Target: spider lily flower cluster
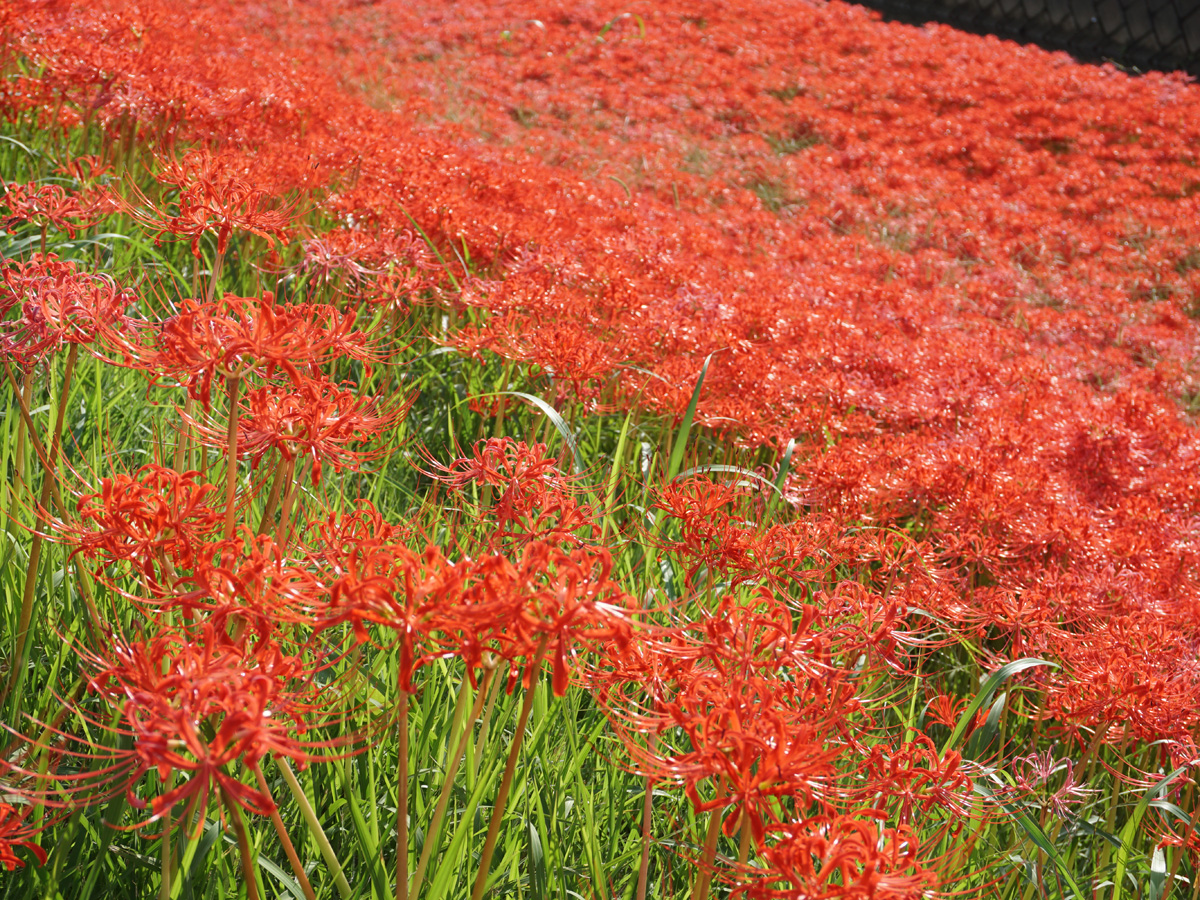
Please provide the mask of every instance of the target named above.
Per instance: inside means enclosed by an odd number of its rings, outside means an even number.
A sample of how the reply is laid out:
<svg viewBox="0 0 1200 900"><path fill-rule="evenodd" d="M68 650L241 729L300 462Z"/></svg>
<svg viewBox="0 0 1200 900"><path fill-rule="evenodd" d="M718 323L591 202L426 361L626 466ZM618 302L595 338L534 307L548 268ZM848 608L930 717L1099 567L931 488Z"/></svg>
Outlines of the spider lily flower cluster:
<svg viewBox="0 0 1200 900"><path fill-rule="evenodd" d="M532 797L521 754L550 766L545 715L570 707L610 767L609 851L641 866L624 886L577 867L559 866L564 891L781 898L921 898L939 889L1030 897L1050 882L1047 846L1071 847L1079 881L1127 891L1131 866L1198 884L1195 783L1200 701L1196 662L1200 551L1195 485L1200 247L1200 89L1177 75L1129 75L945 29L899 27L842 3L633 4L248 2L106 0L0 4L4 178L1 200L0 340L7 394L0 515L20 553L1 681L10 734L0 761L0 865L39 862L46 889L79 854L52 845L120 800L134 809L119 823L161 843L160 896L183 891L181 837L230 828L248 895L261 889L252 849L267 817L292 865L293 893L351 892L332 839L293 769L338 773L340 832L358 836L357 871L377 895L443 891L459 856L471 858L472 892L545 887L546 809L589 809L582 796ZM448 677L461 685L433 764L434 704ZM370 816L354 806L354 765L377 773L381 753L395 774L370 780ZM679 475L694 428L722 446ZM116 442L101 422L127 404L143 417ZM505 750L490 729L505 703L520 711ZM281 814L298 807L311 841L297 849ZM640 797L640 841L629 839L623 798ZM559 412L535 423L521 406L532 394ZM310 883L314 847L328 879Z"/></svg>

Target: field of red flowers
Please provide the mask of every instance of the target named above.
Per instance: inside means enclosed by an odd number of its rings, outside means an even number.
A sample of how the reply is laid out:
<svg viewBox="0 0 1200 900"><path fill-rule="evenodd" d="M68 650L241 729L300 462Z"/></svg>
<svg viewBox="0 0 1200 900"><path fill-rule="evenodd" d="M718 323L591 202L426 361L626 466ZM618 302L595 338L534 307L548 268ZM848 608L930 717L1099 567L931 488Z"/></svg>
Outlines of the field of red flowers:
<svg viewBox="0 0 1200 900"><path fill-rule="evenodd" d="M942 27L897 26L837 0L688 3L378 0L1 0L0 339L5 417L0 432L0 898L695 898L822 900L966 895L1009 899L1200 897L1200 433L1200 86L1177 74L1133 74Z"/></svg>

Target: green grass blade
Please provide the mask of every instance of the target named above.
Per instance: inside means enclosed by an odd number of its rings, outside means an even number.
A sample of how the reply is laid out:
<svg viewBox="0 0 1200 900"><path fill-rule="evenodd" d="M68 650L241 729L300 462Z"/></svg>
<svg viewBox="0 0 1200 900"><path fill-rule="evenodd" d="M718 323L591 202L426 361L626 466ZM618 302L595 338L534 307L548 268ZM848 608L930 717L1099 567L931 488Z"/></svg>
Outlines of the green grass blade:
<svg viewBox="0 0 1200 900"><path fill-rule="evenodd" d="M706 358L699 374L693 393L678 431L668 464L666 475L667 482L672 481L680 471L688 440L706 375L712 359L712 353Z"/></svg>
<svg viewBox="0 0 1200 900"><path fill-rule="evenodd" d="M364 815L360 802L349 777L345 762L336 759L333 763L339 774L361 856L368 871L375 897L385 900L389 895L388 879L382 869L380 849L373 837L372 830Z"/></svg>
<svg viewBox="0 0 1200 900"><path fill-rule="evenodd" d="M286 891L297 900L305 900L305 896L300 886L294 877L275 863L261 855L258 855L256 861L259 866L277 879ZM235 847L237 846L237 841L232 835L225 833L221 835L224 842Z"/></svg>
<svg viewBox="0 0 1200 900"><path fill-rule="evenodd" d="M555 428L563 438L572 453L576 473L582 473L584 470L583 459L574 436L563 417L551 406L540 398L523 392L513 391L503 391L498 394L515 396L530 402L546 415Z"/></svg>
<svg viewBox="0 0 1200 900"><path fill-rule="evenodd" d="M547 889L548 879L545 855L541 838L535 823L531 821L527 823L528 849L530 865L530 896L536 900L543 900L547 895Z"/></svg>
<svg viewBox="0 0 1200 900"><path fill-rule="evenodd" d="M1013 675L1031 668L1042 666L1059 667L1056 663L1047 660L1035 658L1023 658L1008 663L995 672L984 684L979 693L962 714L952 733L942 748L942 756L957 745L973 721L976 714L991 698L1001 684Z"/></svg>
<svg viewBox="0 0 1200 900"><path fill-rule="evenodd" d="M1125 825L1121 833L1120 845L1116 851L1113 883L1112 900L1120 900L1123 880L1126 872L1133 839L1140 823L1151 803L1157 796L1189 767L1185 765L1176 769L1161 779L1157 783L1144 793Z"/></svg>
<svg viewBox="0 0 1200 900"><path fill-rule="evenodd" d="M610 528L615 531L615 523L613 519L613 515L618 485L623 465L625 450L633 414L632 409L625 417L613 456L612 464L606 488L604 504L602 508L603 519L601 535L602 544Z"/></svg>
<svg viewBox="0 0 1200 900"><path fill-rule="evenodd" d="M1078 900L1086 900L1086 896L1076 880L1070 868L1062 858L1057 849L1039 825L1031 817L1018 807L1000 801L998 805L1016 821L1040 850L1044 853L1070 888L1073 896ZM990 799L995 799L993 794L981 783L977 782L975 786L975 792Z"/></svg>
<svg viewBox="0 0 1200 900"><path fill-rule="evenodd" d="M791 461L793 457L796 446L796 439L792 438L788 442L775 479L774 484L777 493L782 493L782 488L790 471Z"/></svg>
<svg viewBox="0 0 1200 900"><path fill-rule="evenodd" d="M678 473L675 479L681 479L697 474L706 474L712 472L724 474L734 474L761 484L766 488L777 493L778 489L772 481L747 468L734 465L713 463L692 467Z"/></svg>

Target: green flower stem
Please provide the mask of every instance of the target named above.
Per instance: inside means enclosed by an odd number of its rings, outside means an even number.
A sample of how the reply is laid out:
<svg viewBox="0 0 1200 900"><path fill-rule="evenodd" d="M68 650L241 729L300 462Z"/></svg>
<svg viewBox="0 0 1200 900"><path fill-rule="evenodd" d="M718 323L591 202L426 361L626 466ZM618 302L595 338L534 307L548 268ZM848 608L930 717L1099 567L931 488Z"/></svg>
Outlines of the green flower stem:
<svg viewBox="0 0 1200 900"><path fill-rule="evenodd" d="M653 791L654 779L647 775L642 817L641 852L638 875L636 900L645 900L648 887L648 873L650 846L652 833ZM648 738L648 750L650 754L654 753L658 733L651 733Z"/></svg>
<svg viewBox="0 0 1200 900"><path fill-rule="evenodd" d="M191 432L191 428L189 420L193 413L195 400L189 395L185 400L182 412L182 421L176 445L173 463L174 470L178 472L184 472L187 459L187 450Z"/></svg>
<svg viewBox="0 0 1200 900"><path fill-rule="evenodd" d="M473 782L478 776L479 769L487 743L490 730L490 726L496 703L501 689L502 679L493 679L483 716L473 758L472 771L471 777Z"/></svg>
<svg viewBox="0 0 1200 900"><path fill-rule="evenodd" d="M32 371L26 374L18 386L6 359L5 365L10 383L20 407L25 414L17 429L14 453L15 482L27 486L25 467L25 445L27 438L27 434L32 434L36 440L36 434L28 420L28 411L32 402L33 376Z"/></svg>
<svg viewBox="0 0 1200 900"><path fill-rule="evenodd" d="M287 490L290 490L295 461L281 456L277 464L273 475L268 497L264 506L257 533L264 534L269 530L280 496L283 484L287 484Z"/></svg>
<svg viewBox="0 0 1200 900"><path fill-rule="evenodd" d="M49 523L45 520L53 494L57 489L57 465L67 401L71 382L78 355L78 344L72 343L68 352L65 372L59 395L56 415L50 449L44 464L44 474L40 500L36 512L39 527L34 533L28 563L14 646L13 665L8 684L4 692L5 698L15 693L19 694L25 668L26 648L33 610L40 559Z"/></svg>
<svg viewBox="0 0 1200 900"><path fill-rule="evenodd" d="M511 745L502 780L493 810L472 893L471 900L482 900L493 855L524 736L537 687L538 676L548 638L543 636L530 669L532 675L531 682L526 689L515 733Z"/></svg>
<svg viewBox="0 0 1200 900"><path fill-rule="evenodd" d="M751 830L749 816L743 807L739 825L739 843L738 860L739 864L743 866L747 863L750 844Z"/></svg>
<svg viewBox="0 0 1200 900"><path fill-rule="evenodd" d="M714 870L714 864L720 831L722 809L718 807L711 810L703 849L703 854L698 868L696 885L692 896L694 900L707 900ZM718 785L716 799L722 799L726 793L723 779Z"/></svg>
<svg viewBox="0 0 1200 900"><path fill-rule="evenodd" d="M353 893L335 853L302 787L299 783L286 758L278 756L276 763L288 785L289 789L299 806L313 838L316 842L333 876L340 895L346 900L350 900Z"/></svg>
<svg viewBox="0 0 1200 900"><path fill-rule="evenodd" d="M292 512L296 497L299 491L300 481L300 473L297 461L293 460L289 475L289 485L284 495L275 538L277 545L284 549L290 541L292 532Z"/></svg>
<svg viewBox="0 0 1200 900"><path fill-rule="evenodd" d="M171 809L167 808L163 816L162 823L161 857L161 877L158 900L170 900L172 883L172 868L171 861L172 855L171 832L172 822ZM169 793L174 787L177 773L173 770L169 773L165 787L165 792Z"/></svg>
<svg viewBox="0 0 1200 900"><path fill-rule="evenodd" d="M247 900L259 900L258 884L256 872L257 857L250 844L242 814L234 799L227 789L222 785L220 790L232 826L235 832L241 861L243 876L247 891Z"/></svg>
<svg viewBox="0 0 1200 900"><path fill-rule="evenodd" d="M270 818L277 835L280 839L293 871L307 900L316 900L315 892L309 880L292 842L289 834L276 806L272 804ZM261 769L261 764L256 762L253 767L253 772L263 794L270 798L270 791L268 783Z"/></svg>
<svg viewBox="0 0 1200 900"><path fill-rule="evenodd" d="M400 687L399 692L398 737L399 741L397 766L398 770L397 778L396 873L396 900L408 900L409 895L408 878L408 819L409 797L408 783L409 775L408 759L409 753L409 692ZM431 842L427 836L426 849L430 846Z"/></svg>
<svg viewBox="0 0 1200 900"><path fill-rule="evenodd" d="M242 378L237 375L229 375L227 379L228 398L229 402L226 455L227 468L226 473L226 484L224 534L226 541L232 538L236 520L236 503L238 428L239 409L237 401Z"/></svg>
<svg viewBox="0 0 1200 900"><path fill-rule="evenodd" d="M495 668L490 668L485 671L484 678L477 693L469 716L449 761L432 820L427 832L421 857L413 877L409 893L412 898L417 898L425 873L434 851L437 846L441 825L446 812L456 774L464 756L467 744L470 739L472 725L478 718L486 695L495 672ZM463 687L465 691L469 686L469 680L464 676Z"/></svg>

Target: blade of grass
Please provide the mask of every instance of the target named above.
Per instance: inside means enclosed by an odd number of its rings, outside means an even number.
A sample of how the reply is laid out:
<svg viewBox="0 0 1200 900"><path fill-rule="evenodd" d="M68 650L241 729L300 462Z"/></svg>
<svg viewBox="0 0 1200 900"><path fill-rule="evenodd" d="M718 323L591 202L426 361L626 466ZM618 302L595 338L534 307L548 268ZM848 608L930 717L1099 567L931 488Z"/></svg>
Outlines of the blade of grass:
<svg viewBox="0 0 1200 900"><path fill-rule="evenodd" d="M691 430L702 389L712 358L712 354L708 354L702 366L694 389L691 398L679 427L668 463L666 474L666 482L673 481L680 470Z"/></svg>
<svg viewBox="0 0 1200 900"><path fill-rule="evenodd" d="M527 393L516 391L504 391L497 394L514 396L527 401L535 406L546 415L550 422L563 438L571 452L576 473L582 473L584 469L583 460L574 435L561 415L550 405L540 398Z"/></svg>
<svg viewBox="0 0 1200 900"><path fill-rule="evenodd" d="M1152 801L1176 779L1190 767L1186 765L1177 768L1165 776L1143 794L1122 830L1120 837L1120 845L1116 851L1111 900L1120 900L1126 871L1134 837L1141 822Z"/></svg>
<svg viewBox="0 0 1200 900"><path fill-rule="evenodd" d="M773 482L759 474L747 468L734 465L713 463L697 466L679 472L673 480L683 479L695 474L706 474L710 472L715 472L725 474L735 474L759 483L774 492L778 493L778 489Z"/></svg>
<svg viewBox="0 0 1200 900"><path fill-rule="evenodd" d="M361 858L366 866L371 882L373 896L379 900L387 900L390 892L387 879L382 867L380 848L372 838L371 830L363 812L358 796L348 775L345 761L333 759L332 764L337 772L342 784L343 792L350 814L355 836L361 853Z"/></svg>
<svg viewBox="0 0 1200 900"><path fill-rule="evenodd" d="M1054 865L1057 872L1066 882L1076 900L1086 900L1086 896L1076 880L1073 873L1056 848L1039 825L1031 817L1018 807L997 800L987 787L980 782L975 783L975 792L994 801L1022 828L1034 843Z"/></svg>
<svg viewBox="0 0 1200 900"><path fill-rule="evenodd" d="M1017 673L1039 666L1059 667L1056 663L1043 659L1027 657L1010 662L1004 665L986 680L980 691L963 712L953 731L942 747L942 756L956 746L972 723L977 713L991 698L1002 683Z"/></svg>

